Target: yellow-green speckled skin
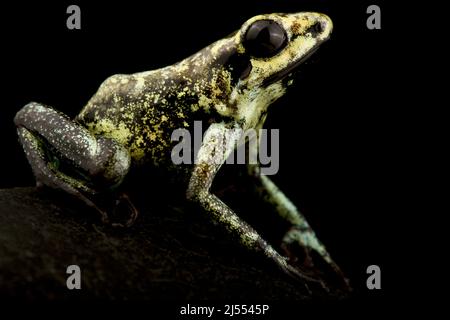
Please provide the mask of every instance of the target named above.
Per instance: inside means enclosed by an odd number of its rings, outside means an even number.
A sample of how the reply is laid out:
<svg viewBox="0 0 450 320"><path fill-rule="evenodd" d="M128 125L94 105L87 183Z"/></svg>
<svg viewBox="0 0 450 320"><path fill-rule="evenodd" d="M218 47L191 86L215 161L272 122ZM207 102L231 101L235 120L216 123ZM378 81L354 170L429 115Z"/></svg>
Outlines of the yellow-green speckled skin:
<svg viewBox="0 0 450 320"><path fill-rule="evenodd" d="M142 165L150 166L171 173L172 180L184 180L185 198L199 205L213 221L219 224L248 249L262 253L269 258L285 273L297 279L312 281L262 238L260 234L244 221L210 190L215 176L226 158L243 139L239 132L262 128L269 106L284 94L291 81L286 77L328 38L333 27L329 17L320 13L302 12L304 13L259 15L246 21L237 32L216 42L181 62L161 69L127 75L115 75L108 78L73 121L53 108L36 103L29 103L16 114L15 120L20 140L38 182L73 194L98 211L105 222L109 221L108 212L96 204L96 196L119 187L131 167ZM290 246L299 246L305 249L305 255L310 258L309 252L315 252L345 280L342 274L303 216L289 199L268 178L259 174L258 167L249 165L249 176L262 199L271 205L279 215L291 225L282 240L288 255ZM175 129L193 130L194 121L201 121L205 133L194 165L174 165L171 155L174 146L180 142L170 139ZM263 35L261 42L281 39L283 43L267 54L261 55L252 49L252 38L245 32L262 24L276 26L276 32ZM131 225L137 216L137 210L123 194L118 200L127 204L131 215L125 225ZM48 158L48 145L72 167L67 173L56 156ZM218 151L225 144L225 154Z"/></svg>
<svg viewBox="0 0 450 320"><path fill-rule="evenodd" d="M174 130L180 128L191 130L195 120L201 120L206 124L223 120L223 116L219 115L215 106L227 104L231 91L230 83L231 73L218 59L229 54L234 50L233 41L220 41L175 65L152 71L126 75L114 75L105 81L75 120L86 127L94 134L112 138L128 148L134 162L138 164L150 163L159 166L171 166L170 154L173 147L177 142L171 142L171 135Z"/></svg>
<svg viewBox="0 0 450 320"><path fill-rule="evenodd" d="M237 123L244 129L261 127L265 118L268 106L285 93L288 82L283 79L270 83L266 83L270 78L288 70L328 37L332 27L316 37L308 30L320 19L329 19L325 16L314 13L300 13L298 14L270 14L257 16L250 19L235 33L214 43L188 58L171 66L156 70L128 75L114 75L106 80L80 113L75 120L96 135L112 138L128 149L134 164L151 164L168 169L173 167L170 157L171 150L177 142L172 142L170 138L173 131L178 128L192 129L194 120L202 120L204 130L210 124L216 122ZM289 39L287 46L279 54L269 58L256 58L247 56L241 40L249 24L261 19L271 19L283 26ZM242 57L246 57L249 69L241 70L238 64Z"/></svg>

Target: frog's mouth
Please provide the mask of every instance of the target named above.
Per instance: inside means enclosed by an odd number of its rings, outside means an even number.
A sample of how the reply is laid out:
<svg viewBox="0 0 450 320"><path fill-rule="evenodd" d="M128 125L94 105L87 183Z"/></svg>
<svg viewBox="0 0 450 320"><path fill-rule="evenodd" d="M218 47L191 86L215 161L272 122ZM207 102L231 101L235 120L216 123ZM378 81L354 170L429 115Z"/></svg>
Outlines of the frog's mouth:
<svg viewBox="0 0 450 320"><path fill-rule="evenodd" d="M263 87L266 87L278 81L283 79L287 76L294 71L302 64L312 55L318 50L319 46L314 47L316 48L310 50L307 54L298 60L294 62L289 65L284 69L277 72L273 74L263 81Z"/></svg>

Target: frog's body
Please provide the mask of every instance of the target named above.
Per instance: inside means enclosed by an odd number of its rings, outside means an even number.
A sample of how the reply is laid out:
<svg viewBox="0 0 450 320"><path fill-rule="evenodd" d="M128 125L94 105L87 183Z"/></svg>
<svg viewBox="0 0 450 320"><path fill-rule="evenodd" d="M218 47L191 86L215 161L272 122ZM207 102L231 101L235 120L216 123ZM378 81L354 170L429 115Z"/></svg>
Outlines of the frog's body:
<svg viewBox="0 0 450 320"><path fill-rule="evenodd" d="M236 146L242 143L239 132L262 127L269 105L285 93L287 84L286 76L329 37L333 25L327 16L316 13L298 13L294 14L273 14L256 16L244 23L240 30L218 41L179 63L161 69L128 75L114 75L106 80L80 113L73 121L51 108L35 103L30 103L17 113L15 120L20 139L36 177L38 183L61 189L78 197L101 213L104 221L108 221L108 214L96 204L95 196L118 188L132 166L149 165L169 172L186 182L186 198L200 205L210 217L240 239L241 243L252 250L261 251L287 273L305 279L304 275L277 252L250 226L243 221L226 205L210 192L212 182L221 165ZM310 263L309 252L315 251L340 274L338 269L304 218L293 205L266 176L260 175L259 166L249 165L249 175L262 199L272 204L278 213L293 225L282 240L286 252L294 243L304 249ZM191 130L195 120L208 124L195 164L176 166L171 160L171 152L176 143L171 138L173 131L180 128ZM217 163L217 149L223 142L226 147L221 162ZM137 212L127 198L122 196L129 205L133 220ZM68 163L70 171L64 170L63 163ZM230 130L237 127L243 131Z"/></svg>
<svg viewBox="0 0 450 320"><path fill-rule="evenodd" d="M114 75L106 80L77 117L76 121L86 127L92 133L114 139L129 150L133 162L137 165L151 164L155 166L172 167L170 153L177 141L170 141L173 131L180 128L191 129L194 121L213 122L219 120L220 116L213 107L224 103L229 95L230 87L225 77L229 76L226 71L211 66L200 70L194 67L196 61L204 57L201 55L196 55L172 66L157 70L129 75Z"/></svg>

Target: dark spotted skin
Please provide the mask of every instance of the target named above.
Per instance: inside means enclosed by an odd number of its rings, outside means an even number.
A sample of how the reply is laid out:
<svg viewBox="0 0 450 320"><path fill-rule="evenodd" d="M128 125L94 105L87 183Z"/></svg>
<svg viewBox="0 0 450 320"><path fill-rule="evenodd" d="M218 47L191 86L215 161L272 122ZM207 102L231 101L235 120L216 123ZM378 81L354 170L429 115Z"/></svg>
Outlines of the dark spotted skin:
<svg viewBox="0 0 450 320"><path fill-rule="evenodd" d="M177 141L171 142L171 135L174 130L180 128L191 130L195 120L208 124L226 120L227 116L220 115L214 107L219 104L227 105L231 91L231 84L233 80L232 67L229 62L236 53L236 48L233 39L225 39L220 42L204 49L199 53L172 66L149 72L130 75L116 75L107 79L75 120L96 135L109 137L118 141L128 149L135 164L140 165L147 163L166 168L177 169L172 164L170 154ZM213 55L210 48L216 48L220 46ZM201 62L201 66L196 65Z"/></svg>
<svg viewBox="0 0 450 320"><path fill-rule="evenodd" d="M19 136L38 183L63 190L79 198L99 212L104 222L108 222L108 212L94 201L96 195L117 189L130 170L137 166L150 166L169 173L174 179L183 181L186 199L199 205L208 217L220 225L246 248L261 253L272 261L285 273L302 282L314 280L305 275L278 252L210 190L216 174L227 157L242 141L240 132L251 129L260 129L263 125L269 106L286 92L286 76L328 39L332 29L332 22L327 16L316 13L259 15L246 21L238 31L216 42L181 62L161 69L127 75L114 75L107 79L73 121L53 108L36 103L29 103L16 114L15 121ZM258 166L249 166L249 176L262 199L272 205L277 213L292 225L282 240L288 256L292 245L304 248L307 258L314 251L340 275L340 271L294 204L265 176L261 176ZM195 120L202 122L205 133L195 164L174 165L170 153L178 142L171 139L174 130L183 128L191 131ZM246 33L255 23L265 25L259 20L270 21L286 38L279 50L264 56L246 49ZM137 216L137 211L125 194L119 194L118 200L126 203L131 213L126 225L130 225ZM266 34L260 41L270 41ZM217 150L225 145L223 154ZM253 42L252 48L258 48L258 43Z"/></svg>

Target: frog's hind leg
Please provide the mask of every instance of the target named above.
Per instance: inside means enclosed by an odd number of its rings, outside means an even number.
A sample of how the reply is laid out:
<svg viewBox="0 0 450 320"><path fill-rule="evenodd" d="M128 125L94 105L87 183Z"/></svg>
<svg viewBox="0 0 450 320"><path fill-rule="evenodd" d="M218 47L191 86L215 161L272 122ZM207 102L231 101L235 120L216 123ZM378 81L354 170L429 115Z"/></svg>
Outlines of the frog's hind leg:
<svg viewBox="0 0 450 320"><path fill-rule="evenodd" d="M19 138L37 181L37 185L43 185L62 190L80 199L100 213L103 222L109 222L107 212L99 207L93 199L102 192L120 184L127 173L130 166L130 156L127 150L114 140L92 135L86 128L72 121L65 115L49 107L35 103L29 103L16 114L14 121L17 127ZM137 211L125 195L121 195L115 203L126 202L131 215L125 225L129 225L136 219Z"/></svg>

